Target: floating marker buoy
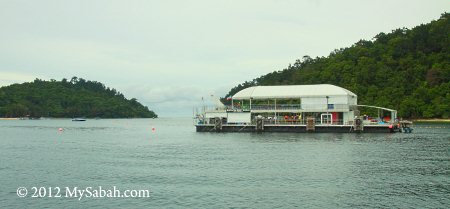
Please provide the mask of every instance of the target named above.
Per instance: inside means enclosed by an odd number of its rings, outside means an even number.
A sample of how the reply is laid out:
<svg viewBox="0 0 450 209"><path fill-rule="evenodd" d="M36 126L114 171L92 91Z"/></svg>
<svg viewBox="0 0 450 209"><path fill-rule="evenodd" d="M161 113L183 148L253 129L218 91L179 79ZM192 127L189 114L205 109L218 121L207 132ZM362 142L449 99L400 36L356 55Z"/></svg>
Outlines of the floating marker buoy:
<svg viewBox="0 0 450 209"><path fill-rule="evenodd" d="M155 132L156 129L153 127L152 128L152 132Z"/></svg>
<svg viewBox="0 0 450 209"><path fill-rule="evenodd" d="M63 128L59 128L58 131L62 132L64 129Z"/></svg>

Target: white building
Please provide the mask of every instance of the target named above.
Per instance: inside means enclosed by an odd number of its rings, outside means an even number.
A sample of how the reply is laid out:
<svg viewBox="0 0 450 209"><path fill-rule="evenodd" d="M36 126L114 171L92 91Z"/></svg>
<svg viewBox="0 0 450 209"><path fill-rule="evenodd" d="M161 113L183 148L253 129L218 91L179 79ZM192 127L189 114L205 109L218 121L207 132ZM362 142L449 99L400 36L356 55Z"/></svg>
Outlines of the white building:
<svg viewBox="0 0 450 209"><path fill-rule="evenodd" d="M206 111L205 118L214 118L218 117L226 119L226 123L251 123L252 119L257 116L262 116L268 119L274 123L304 123L307 117L315 117L318 123L325 124L341 124L343 125L352 124L355 116L354 111L357 105L357 95L346 89L336 86L328 84L321 84L317 85L296 85L274 86L255 86L244 89L232 96L231 101L232 105L223 110Z"/></svg>

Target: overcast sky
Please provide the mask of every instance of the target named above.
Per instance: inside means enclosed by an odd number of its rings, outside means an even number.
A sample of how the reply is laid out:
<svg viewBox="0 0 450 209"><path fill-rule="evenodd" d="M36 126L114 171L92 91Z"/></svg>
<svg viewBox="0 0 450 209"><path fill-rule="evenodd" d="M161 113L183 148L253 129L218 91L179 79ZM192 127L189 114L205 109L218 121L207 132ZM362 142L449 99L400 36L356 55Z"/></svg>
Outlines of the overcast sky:
<svg viewBox="0 0 450 209"><path fill-rule="evenodd" d="M74 76L101 82L121 92L128 98L134 97L161 116L192 115L192 107L201 103L201 97L223 96L235 85L273 71L282 69L305 55L313 57L326 56L335 49L349 46L361 39L371 40L378 32L389 32L394 29L404 27L410 28L437 19L450 8L450 0L409 0L363 1L300 0L270 1L262 0L218 1L208 0L188 1L138 1L130 0L116 1L108 0L64 1L0 0L0 85L31 81L35 78L60 80Z"/></svg>

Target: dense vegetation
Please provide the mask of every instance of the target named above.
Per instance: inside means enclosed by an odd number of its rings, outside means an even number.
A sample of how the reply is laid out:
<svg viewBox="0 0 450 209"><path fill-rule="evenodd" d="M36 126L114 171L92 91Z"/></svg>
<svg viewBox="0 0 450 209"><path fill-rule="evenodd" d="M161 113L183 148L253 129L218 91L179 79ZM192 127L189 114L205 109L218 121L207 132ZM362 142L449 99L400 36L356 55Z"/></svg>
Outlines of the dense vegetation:
<svg viewBox="0 0 450 209"><path fill-rule="evenodd" d="M245 82L231 89L226 97L231 96L245 88L256 85L292 85L328 83L346 88L358 95L358 103L398 109L400 117L415 118L449 118L450 114L450 31L449 13L443 13L440 19L409 29L404 28L394 30L389 34L381 33L375 36L371 41L361 40L350 47L335 50L327 57L319 57L313 58L305 56L283 70L273 72L250 81ZM229 102L223 99L224 103Z"/></svg>
<svg viewBox="0 0 450 209"><path fill-rule="evenodd" d="M70 81L63 79L60 81L53 80L47 81L37 79L31 82L20 84L15 84L0 88L0 117L23 117L27 116L32 117L82 117L123 118L132 118L136 117L151 118L156 118L157 115L141 104L134 98L129 100L125 98L123 94L112 89L99 82L86 80L81 78L73 77Z"/></svg>

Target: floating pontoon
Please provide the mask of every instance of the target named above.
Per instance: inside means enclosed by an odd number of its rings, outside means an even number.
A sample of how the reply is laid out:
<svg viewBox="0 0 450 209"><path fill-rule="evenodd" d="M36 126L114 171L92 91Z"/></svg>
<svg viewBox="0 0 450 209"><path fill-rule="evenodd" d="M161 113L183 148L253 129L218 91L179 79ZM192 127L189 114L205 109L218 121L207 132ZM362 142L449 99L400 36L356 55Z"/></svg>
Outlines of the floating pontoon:
<svg viewBox="0 0 450 209"><path fill-rule="evenodd" d="M296 85L274 86L255 86L244 89L240 91L231 97L231 105L227 106L203 107L201 112L197 111L194 118L196 119L195 124L197 132L395 132L400 130L396 110L380 107L364 105L357 105L357 95L346 89L336 86L328 84L322 84L318 85ZM378 115L375 119L367 116L361 116L358 107L365 108L374 108L378 109Z"/></svg>

